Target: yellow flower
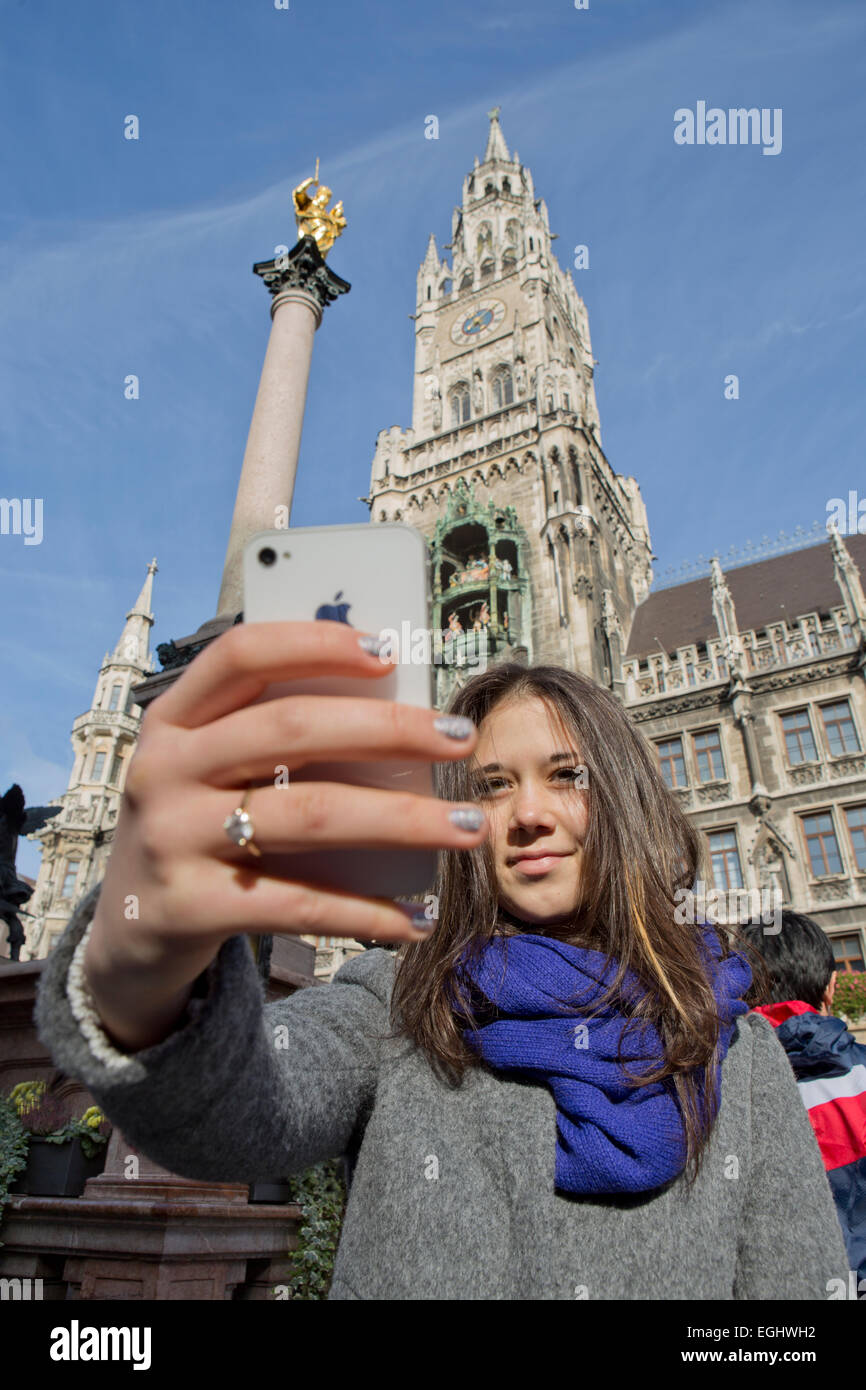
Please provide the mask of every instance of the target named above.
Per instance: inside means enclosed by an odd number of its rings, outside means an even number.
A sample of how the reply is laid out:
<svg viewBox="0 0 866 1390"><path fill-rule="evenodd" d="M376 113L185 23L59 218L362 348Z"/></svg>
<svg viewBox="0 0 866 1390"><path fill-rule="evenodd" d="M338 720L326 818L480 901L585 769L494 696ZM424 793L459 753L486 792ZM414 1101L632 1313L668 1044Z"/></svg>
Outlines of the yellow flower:
<svg viewBox="0 0 866 1390"><path fill-rule="evenodd" d="M20 1118L36 1107L47 1089L47 1082L43 1080L31 1080L18 1083L9 1094Z"/></svg>

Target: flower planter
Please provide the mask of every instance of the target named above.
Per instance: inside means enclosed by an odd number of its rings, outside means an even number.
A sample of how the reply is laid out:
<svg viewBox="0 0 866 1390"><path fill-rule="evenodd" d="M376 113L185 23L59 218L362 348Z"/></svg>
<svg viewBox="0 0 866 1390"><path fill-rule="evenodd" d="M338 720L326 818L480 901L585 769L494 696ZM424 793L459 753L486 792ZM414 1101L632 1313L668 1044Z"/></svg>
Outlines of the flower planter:
<svg viewBox="0 0 866 1390"><path fill-rule="evenodd" d="M292 1200L290 1183L286 1180L256 1181L250 1185L249 1203L286 1203Z"/></svg>
<svg viewBox="0 0 866 1390"><path fill-rule="evenodd" d="M36 1136L30 1138L27 1166L10 1185L9 1191L34 1196L77 1196L82 1194L86 1180L102 1172L105 1165L107 1146L103 1146L93 1158L85 1158L79 1136L60 1145Z"/></svg>

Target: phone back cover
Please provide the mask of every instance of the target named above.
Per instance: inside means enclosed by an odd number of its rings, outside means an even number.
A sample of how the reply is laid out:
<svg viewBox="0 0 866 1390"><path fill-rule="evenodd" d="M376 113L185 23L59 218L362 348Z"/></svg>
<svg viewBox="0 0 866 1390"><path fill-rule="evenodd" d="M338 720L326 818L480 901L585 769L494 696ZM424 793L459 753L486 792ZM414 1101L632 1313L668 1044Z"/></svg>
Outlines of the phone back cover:
<svg viewBox="0 0 866 1390"><path fill-rule="evenodd" d="M428 628L429 616L426 546L420 533L399 523L388 523L287 529L261 533L248 541L244 556L244 622L332 620L347 622L361 633L397 633L399 660L388 675L377 680L320 678L272 684L256 703L291 694L317 694L376 698L424 707L431 706L431 669L428 662L411 660L413 645L418 652L418 634ZM348 849L281 855L280 873L367 896L412 896L431 888L436 870L436 850ZM376 762L319 762L290 772L288 781L333 781L433 795L431 764L387 759ZM278 562L268 567L256 558L264 545L277 550Z"/></svg>

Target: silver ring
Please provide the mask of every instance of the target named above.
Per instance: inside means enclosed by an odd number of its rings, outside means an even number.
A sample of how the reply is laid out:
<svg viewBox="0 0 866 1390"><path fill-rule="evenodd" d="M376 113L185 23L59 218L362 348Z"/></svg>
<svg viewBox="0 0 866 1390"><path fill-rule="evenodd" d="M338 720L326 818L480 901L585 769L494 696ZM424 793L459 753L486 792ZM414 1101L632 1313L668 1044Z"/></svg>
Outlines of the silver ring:
<svg viewBox="0 0 866 1390"><path fill-rule="evenodd" d="M262 852L254 842L255 829L246 807L252 788L247 788L244 793L239 804L223 823L223 827L227 836L234 844L247 849L256 857L262 857Z"/></svg>

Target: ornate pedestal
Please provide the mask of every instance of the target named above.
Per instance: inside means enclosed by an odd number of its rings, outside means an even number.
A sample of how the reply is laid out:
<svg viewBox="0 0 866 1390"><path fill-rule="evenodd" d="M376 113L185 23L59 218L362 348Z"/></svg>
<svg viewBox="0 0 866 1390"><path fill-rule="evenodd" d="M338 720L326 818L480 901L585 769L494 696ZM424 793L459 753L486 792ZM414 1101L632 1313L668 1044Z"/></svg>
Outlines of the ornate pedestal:
<svg viewBox="0 0 866 1390"><path fill-rule="evenodd" d="M42 1280L40 1295L46 1299L191 1300L268 1299L274 1285L287 1282L289 1251L295 1247L299 1209L293 1204L250 1204L247 1184L201 1182L170 1174L136 1150L117 1129L109 1141L104 1172L88 1181L81 1197L12 1196L0 1222L0 1278ZM43 961L0 966L0 1090L5 1096L19 1080L46 1078L78 1115L94 1102L92 1096L72 1077L58 1084L58 1072L34 1029L32 1011ZM276 937L269 963L268 1000L284 998L299 987L314 986L315 947L295 937ZM129 1155L137 1156L137 1175L127 1177Z"/></svg>

